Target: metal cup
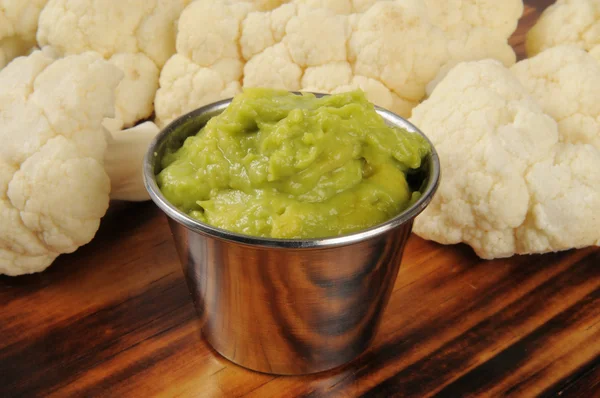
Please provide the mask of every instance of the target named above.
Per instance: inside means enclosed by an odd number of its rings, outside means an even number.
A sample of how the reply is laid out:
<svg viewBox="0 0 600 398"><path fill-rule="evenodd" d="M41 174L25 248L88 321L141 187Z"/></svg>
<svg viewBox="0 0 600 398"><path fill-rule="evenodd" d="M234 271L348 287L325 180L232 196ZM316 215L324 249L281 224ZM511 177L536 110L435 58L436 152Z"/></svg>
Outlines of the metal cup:
<svg viewBox="0 0 600 398"><path fill-rule="evenodd" d="M211 346L224 357L246 368L270 374L295 375L325 371L349 363L368 348L376 333L396 279L405 245L412 230L413 220L430 202L438 186L440 174L439 160L434 148L426 163L427 174L422 197L407 210L390 220L367 230L343 236L321 239L291 240L260 238L242 235L216 228L191 218L168 202L158 188L155 177L160 168L160 161L167 148L177 149L188 136L196 134L210 118L220 114L232 100L224 100L193 111L172 122L153 141L145 158L144 171L145 184L152 199L167 216L190 293L203 325L203 334ZM377 112L390 124L423 135L414 125L390 112L377 107Z"/></svg>

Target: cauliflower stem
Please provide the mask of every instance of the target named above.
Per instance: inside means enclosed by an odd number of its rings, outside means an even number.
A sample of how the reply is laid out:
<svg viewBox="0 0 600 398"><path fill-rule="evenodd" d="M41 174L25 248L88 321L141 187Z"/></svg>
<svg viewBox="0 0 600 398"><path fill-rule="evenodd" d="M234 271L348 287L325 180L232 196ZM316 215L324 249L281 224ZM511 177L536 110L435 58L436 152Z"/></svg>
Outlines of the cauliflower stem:
<svg viewBox="0 0 600 398"><path fill-rule="evenodd" d="M145 122L131 129L115 131L111 133L108 142L108 148L105 158L105 169L111 181L111 191L110 196L113 200L136 201L142 201L149 200L149 196L144 185L142 169L143 161L147 150L151 142L159 132L158 126L151 122Z"/></svg>

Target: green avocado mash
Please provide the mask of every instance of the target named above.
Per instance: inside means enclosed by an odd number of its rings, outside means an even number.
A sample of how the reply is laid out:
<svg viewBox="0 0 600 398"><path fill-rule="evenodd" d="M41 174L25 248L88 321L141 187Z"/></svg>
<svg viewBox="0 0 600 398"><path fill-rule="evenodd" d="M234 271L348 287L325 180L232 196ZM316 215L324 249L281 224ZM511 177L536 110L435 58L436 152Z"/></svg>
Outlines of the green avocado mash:
<svg viewBox="0 0 600 398"><path fill-rule="evenodd" d="M311 94L297 95L286 91L252 88L239 94L222 114L211 119L196 135L188 137L181 148L165 154L161 163L162 169L157 176L157 182L166 199L182 211L203 222L230 231L253 236L279 238L317 238L335 236L368 228L392 218L421 196L419 190L424 178L421 161L431 152L428 142L419 135L387 126L361 90L318 98Z"/></svg>

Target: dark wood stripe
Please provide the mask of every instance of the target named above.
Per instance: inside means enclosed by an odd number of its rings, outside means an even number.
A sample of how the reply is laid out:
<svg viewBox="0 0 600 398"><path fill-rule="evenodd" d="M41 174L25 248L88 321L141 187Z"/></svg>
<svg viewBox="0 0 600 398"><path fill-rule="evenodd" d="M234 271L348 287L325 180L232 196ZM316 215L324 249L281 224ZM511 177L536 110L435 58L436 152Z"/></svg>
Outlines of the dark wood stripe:
<svg viewBox="0 0 600 398"><path fill-rule="evenodd" d="M189 340L185 336L175 340L166 345L162 348L140 358L131 365L123 368L116 372L109 375L108 377L96 380L96 382L77 392L74 396L79 397L89 397L106 396L106 392L110 390L114 386L127 382L127 380L133 377L138 376L146 370L156 365L157 363L168 360L171 356L175 355L189 345ZM186 319L163 330L150 338L159 338L163 335L171 332L175 329L179 328L190 320Z"/></svg>
<svg viewBox="0 0 600 398"><path fill-rule="evenodd" d="M559 328L572 330L579 329L595 321L600 315L600 289L597 289L575 304L554 317L532 332L487 361L473 369L442 389L437 396L441 397L448 396L457 396L461 394L481 394L493 387L499 385L519 367L535 356L540 355L551 346L550 340ZM526 378L513 387L506 389L505 393L509 395L520 389L528 379ZM580 350L585 347L574 347L574 349Z"/></svg>
<svg viewBox="0 0 600 398"><path fill-rule="evenodd" d="M526 296L509 305L493 316L485 320L424 358L397 373L368 391L365 395L392 394L401 392L409 396L416 396L435 389L459 374L475 360L475 355L494 342L509 339L513 328L523 323L526 318L530 318L550 309L549 303L552 297L562 297L572 294L590 284L595 287L600 286L600 276L597 265L600 260L600 253L591 253L592 261L587 258L529 292ZM456 388L449 387L449 396L458 392L478 391L479 383L494 384L501 381L504 375L535 352L531 347L532 342L542 343L544 337L552 336L558 326L563 322L568 326L580 320L595 322L600 314L600 289L597 289L573 306L545 324L535 333L516 344L471 376L465 375L462 384L459 380ZM494 376L488 376L482 379L484 370L493 372ZM436 325L427 325L426 328L436 329ZM421 328L420 333L426 333L425 328ZM490 386L482 385L482 390Z"/></svg>
<svg viewBox="0 0 600 398"><path fill-rule="evenodd" d="M197 318L182 279L171 280L164 277L164 282L160 280L149 286L145 292L124 302L109 304L96 312L62 322L42 337L17 343L0 350L0 388L12 396L32 397L52 390L73 380L88 369L151 336L185 322L195 321Z"/></svg>
<svg viewBox="0 0 600 398"><path fill-rule="evenodd" d="M357 396L370 386L391 376L387 368L400 370L398 362L403 362L405 358L425 349L443 336L452 333L454 329L467 330L463 325L465 318L472 318L474 314L487 314L486 318L494 314L488 308L496 308L495 313L507 305L499 306L498 303L509 303L523 297L538 286L544 284L551 286L561 272L585 263L597 261L594 254L600 255L598 251L588 250L576 253L571 252L542 256L524 256L505 261L482 262L471 264L464 264L465 269L458 267L450 267L451 263L438 264L439 271L406 286L409 291L397 291L395 299L386 315L387 328L399 328L398 320L392 320L390 312L394 311L418 313L421 320L425 316L419 308L414 309L410 303L420 304L418 296L423 292L430 292L436 299L431 301L431 305L437 306L444 302L439 297L450 294L455 295L449 286L460 285L468 285L469 281L475 281L478 289L474 290L468 287L460 291L462 295L442 310L432 311L433 317L415 327L405 324L401 326L400 333L380 334L374 348L360 359L351 364L344 369L313 377L298 378L298 383L291 384L296 388L289 393L295 396ZM274 390L278 383L270 382L250 396L260 397ZM468 262L470 258L460 257L460 263ZM442 375L452 368L441 370ZM310 387L312 382L317 383L315 388ZM415 301L405 301L411 296ZM401 308L408 304L406 311ZM486 273L486 278L480 279ZM408 317L405 323L411 321ZM405 363L404 368L411 363Z"/></svg>
<svg viewBox="0 0 600 398"><path fill-rule="evenodd" d="M574 374L570 375L554 385L550 387L540 395L541 398L560 397L600 397L600 354L590 361L582 365Z"/></svg>
<svg viewBox="0 0 600 398"><path fill-rule="evenodd" d="M0 350L11 344L23 342L28 339L43 338L47 331L56 327L62 322L68 322L69 318L85 316L100 308L142 293L152 281L178 270L180 265L172 266L169 257L175 253L171 239L166 229L166 220L160 214L159 210L148 204L116 203L101 226L96 239L73 254L62 256L44 272L15 278L0 276L0 301L2 308L0 323ZM180 276L172 274L172 280ZM145 230L143 236L138 233Z"/></svg>
<svg viewBox="0 0 600 398"><path fill-rule="evenodd" d="M492 303L497 301L511 290L535 277L544 270L543 263L540 258L526 266L526 259L520 258L521 263L514 266L509 273L511 277L505 277L490 286L484 286L484 291L477 291L473 300L459 301L454 305L437 314L435 318L430 319L407 335L401 335L396 339L386 343L369 353L363 360L371 365L366 368L361 368L360 373L371 373L386 366L388 362L392 362L405 351L411 350L413 341L426 340L440 333L443 329L450 328L460 323L467 314L486 307ZM460 268L454 275L437 275L425 281L424 291L439 291L443 285L449 283L449 279L459 279L462 274L467 274L487 265L479 260L478 264L471 267ZM565 254L559 254L555 258L558 262L561 258L567 258Z"/></svg>
<svg viewBox="0 0 600 398"><path fill-rule="evenodd" d="M466 292L474 295L472 300L466 298L458 301L443 311L437 312L435 317L404 334L400 334L394 337L386 337L386 341L369 351L350 367L348 377L338 383L330 392L339 393L346 390L355 380L370 377L381 369L388 367L401 358L416 349L415 344L419 344L436 339L445 330L453 329L461 324L463 319L470 313L482 311L494 303L501 302L514 290L534 279L546 273L557 263L569 260L568 253L559 253L546 257L537 256L516 258L507 276L491 281L489 286L483 286L474 293ZM455 274L452 276L444 275L428 278L424 291L437 291L446 282L448 277L458 279L459 275ZM548 286L550 291L555 291L558 287L553 285L557 278L568 276L577 268L572 266L573 270L565 266L566 270L553 278L548 278L544 285ZM472 266L459 272L476 272L480 267L499 266L489 262L480 262L479 266ZM532 299L534 308L540 303ZM600 255L595 252L589 255ZM324 391L318 390L317 395Z"/></svg>

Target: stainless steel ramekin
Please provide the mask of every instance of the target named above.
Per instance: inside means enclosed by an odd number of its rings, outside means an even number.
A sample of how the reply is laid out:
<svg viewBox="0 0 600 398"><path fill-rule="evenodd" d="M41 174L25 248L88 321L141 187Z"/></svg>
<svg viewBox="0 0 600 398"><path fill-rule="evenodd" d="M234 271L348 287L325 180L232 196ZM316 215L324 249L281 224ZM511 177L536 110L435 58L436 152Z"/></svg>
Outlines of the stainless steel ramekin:
<svg viewBox="0 0 600 398"><path fill-rule="evenodd" d="M145 158L144 171L145 184L152 199L167 216L189 290L203 326L203 334L211 346L224 357L244 367L266 373L286 375L308 374L332 369L353 360L367 348L373 339L394 286L406 242L412 230L413 220L430 202L438 186L441 166L435 149L427 162L428 177L422 197L413 206L387 222L357 233L324 239L290 240L260 238L242 235L216 228L191 218L169 203L158 188L155 176L165 149L179 147L185 138L196 133L210 118L220 114L232 100L224 100L193 111L172 122L153 141ZM391 112L378 108L378 113L390 124L423 135L415 126Z"/></svg>

